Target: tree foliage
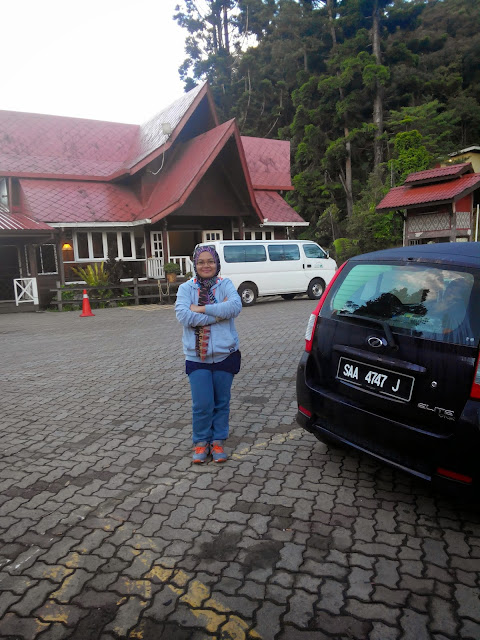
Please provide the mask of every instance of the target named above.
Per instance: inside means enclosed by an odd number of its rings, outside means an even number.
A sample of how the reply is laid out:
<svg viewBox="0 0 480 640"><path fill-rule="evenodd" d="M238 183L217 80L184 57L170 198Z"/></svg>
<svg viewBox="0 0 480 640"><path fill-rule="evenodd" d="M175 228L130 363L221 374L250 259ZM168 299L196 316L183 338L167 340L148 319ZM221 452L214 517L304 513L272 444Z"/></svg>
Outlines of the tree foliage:
<svg viewBox="0 0 480 640"><path fill-rule="evenodd" d="M341 247L344 254L377 248L401 241L401 220L394 216L376 213L375 206L389 187L402 184L408 173L433 166L450 152L480 143L480 0L288 0L182 0L174 17L186 30L186 60L180 71L187 90L200 80L209 79L221 119L236 118L242 134L291 140L294 191L286 199L310 224L307 234L327 247Z"/></svg>

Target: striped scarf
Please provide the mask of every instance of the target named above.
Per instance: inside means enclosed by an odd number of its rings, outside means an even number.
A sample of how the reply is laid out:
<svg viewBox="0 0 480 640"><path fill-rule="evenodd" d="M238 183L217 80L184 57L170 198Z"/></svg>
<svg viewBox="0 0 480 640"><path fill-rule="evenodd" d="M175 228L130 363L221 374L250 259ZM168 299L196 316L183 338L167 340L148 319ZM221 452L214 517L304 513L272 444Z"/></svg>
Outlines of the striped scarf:
<svg viewBox="0 0 480 640"><path fill-rule="evenodd" d="M203 362L207 355L211 329L210 326L197 326L195 329L195 345L196 355L200 357ZM199 292L198 305L202 306L210 304L214 304L216 300L212 290L217 281L216 275L215 277L208 279L197 278L200 288Z"/></svg>

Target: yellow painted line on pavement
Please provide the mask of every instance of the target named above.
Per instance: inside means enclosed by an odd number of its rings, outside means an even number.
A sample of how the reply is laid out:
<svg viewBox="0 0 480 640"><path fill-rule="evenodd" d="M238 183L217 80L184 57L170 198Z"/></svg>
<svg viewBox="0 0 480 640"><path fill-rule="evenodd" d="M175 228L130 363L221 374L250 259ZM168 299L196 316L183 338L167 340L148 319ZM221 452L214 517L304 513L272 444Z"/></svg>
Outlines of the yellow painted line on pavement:
<svg viewBox="0 0 480 640"><path fill-rule="evenodd" d="M182 570L173 570L165 569L159 566L154 566L143 578L148 579L156 579L165 584L167 588L180 597L180 601L188 606L191 612L208 632L213 633L218 632L223 634L225 629L229 640L262 640L261 636L254 631L248 632L249 625L238 616L232 613L231 609L212 597L210 588L197 579L191 580L190 576ZM143 625L129 635L136 640L143 640ZM188 583L188 589L184 588Z"/></svg>
<svg viewBox="0 0 480 640"><path fill-rule="evenodd" d="M235 453L230 456L235 459L240 459L249 454L250 453L254 453L254 449L266 448L270 444L280 444L285 442L288 440L292 440L299 437L303 432L303 428L297 428L285 434L274 434L270 441L266 441L258 442L252 445L253 446L246 447Z"/></svg>

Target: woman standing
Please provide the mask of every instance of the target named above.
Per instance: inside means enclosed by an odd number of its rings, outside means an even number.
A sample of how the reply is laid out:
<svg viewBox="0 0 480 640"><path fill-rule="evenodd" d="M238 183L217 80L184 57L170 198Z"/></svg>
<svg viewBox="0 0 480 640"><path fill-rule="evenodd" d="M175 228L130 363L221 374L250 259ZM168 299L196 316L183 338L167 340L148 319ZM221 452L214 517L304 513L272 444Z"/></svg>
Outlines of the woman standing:
<svg viewBox="0 0 480 640"><path fill-rule="evenodd" d="M178 289L175 307L177 319L183 326L183 348L186 359L186 372L189 377L192 398L193 452L193 463L204 463L211 452L214 462L224 462L228 458L223 448L229 432L230 392L234 375L239 371L241 358L238 335L233 321L242 309L241 300L232 282L218 277L220 266L219 256L213 247L204 246L196 248L193 259L196 277L182 284Z"/></svg>

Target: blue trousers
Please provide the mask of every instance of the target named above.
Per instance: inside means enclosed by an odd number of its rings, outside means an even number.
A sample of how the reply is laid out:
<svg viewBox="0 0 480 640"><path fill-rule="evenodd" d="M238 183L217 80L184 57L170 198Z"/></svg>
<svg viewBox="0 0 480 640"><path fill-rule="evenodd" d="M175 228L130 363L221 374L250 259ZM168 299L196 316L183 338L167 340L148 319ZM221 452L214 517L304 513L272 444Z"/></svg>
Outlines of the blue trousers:
<svg viewBox="0 0 480 640"><path fill-rule="evenodd" d="M226 440L229 432L229 421L230 393L234 375L226 371L203 369L197 369L188 375L191 388L192 404L193 443L204 442L210 443L215 440Z"/></svg>

